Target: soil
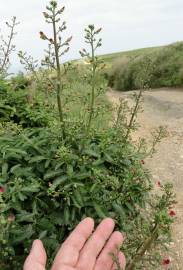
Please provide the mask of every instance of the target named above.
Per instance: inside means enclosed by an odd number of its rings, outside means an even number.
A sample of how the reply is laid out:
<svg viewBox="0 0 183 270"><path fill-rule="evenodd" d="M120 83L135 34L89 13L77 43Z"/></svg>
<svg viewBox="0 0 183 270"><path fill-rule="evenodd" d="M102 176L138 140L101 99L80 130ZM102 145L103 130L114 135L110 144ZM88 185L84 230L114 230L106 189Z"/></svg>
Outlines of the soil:
<svg viewBox="0 0 183 270"><path fill-rule="evenodd" d="M177 198L178 203L175 208L176 214L176 221L172 228L173 234L173 240L171 244L173 270L183 270L183 89L172 89L162 88L164 89L149 90L144 92L143 110L138 117L138 122L141 126L132 138L136 141L140 138L145 138L150 140L152 131L159 126L165 126L168 132L168 137L162 140L157 147L157 151L152 158L148 158L145 165L150 170L155 184L158 180L163 183L167 182L171 182L174 184L174 188ZM114 105L119 103L119 98L126 99L130 104L134 104L131 95L136 91L124 92L119 92L111 90L107 92L108 98Z"/></svg>

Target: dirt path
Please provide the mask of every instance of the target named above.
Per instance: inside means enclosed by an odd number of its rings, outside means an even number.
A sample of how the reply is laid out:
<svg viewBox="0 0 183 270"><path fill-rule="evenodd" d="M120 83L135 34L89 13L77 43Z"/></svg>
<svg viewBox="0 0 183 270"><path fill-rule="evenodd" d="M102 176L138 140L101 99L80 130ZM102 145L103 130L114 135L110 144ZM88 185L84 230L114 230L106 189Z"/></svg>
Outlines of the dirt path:
<svg viewBox="0 0 183 270"><path fill-rule="evenodd" d="M141 126L134 136L139 137L149 138L152 130L161 125L166 126L169 135L157 146L157 153L146 161L146 165L151 171L154 181L168 182L173 182L175 191L177 195L178 205L176 206L177 220L173 228L173 241L171 244L172 251L175 252L173 269L176 270L183 270L183 89L160 89L156 90L151 90L144 93L144 100L143 107L144 111L139 116L138 121ZM107 94L110 101L111 101L115 104L119 103L119 98L123 98L128 100L131 104L132 101L130 96L133 92L125 92L125 93L113 91L109 91Z"/></svg>

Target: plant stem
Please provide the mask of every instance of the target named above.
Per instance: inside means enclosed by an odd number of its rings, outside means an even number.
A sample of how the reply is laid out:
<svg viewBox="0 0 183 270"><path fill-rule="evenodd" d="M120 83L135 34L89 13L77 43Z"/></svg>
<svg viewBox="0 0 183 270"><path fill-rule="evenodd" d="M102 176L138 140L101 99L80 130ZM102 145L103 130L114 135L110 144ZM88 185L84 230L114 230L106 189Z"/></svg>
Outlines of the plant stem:
<svg viewBox="0 0 183 270"><path fill-rule="evenodd" d="M10 52L11 49L10 49L12 41L14 34L14 30L16 23L16 17L13 17L13 23L11 27L11 31L9 36L9 40L8 42L6 51L4 55L4 59L2 64L0 68L0 72L4 72L3 71L5 68L8 61L9 56Z"/></svg>
<svg viewBox="0 0 183 270"><path fill-rule="evenodd" d="M136 100L136 103L133 111L131 117L130 122L128 126L127 131L125 138L125 142L127 140L130 134L132 126L133 126L134 120L138 111L139 107L139 103L142 95L142 90L140 90Z"/></svg>
<svg viewBox="0 0 183 270"><path fill-rule="evenodd" d="M60 121L62 125L62 128L63 138L65 138L65 123L63 115L62 101L61 99L62 85L61 76L61 72L59 56L59 51L57 39L57 34L56 23L55 16L56 18L55 10L53 10L53 24L54 42L55 56L56 60L57 70L57 101L59 113Z"/></svg>
<svg viewBox="0 0 183 270"><path fill-rule="evenodd" d="M96 70L95 57L95 53L93 39L93 35L91 39L92 56L92 87L91 98L90 111L88 123L87 128L87 132L89 132L91 124L92 119L93 117L94 111L95 95L95 80Z"/></svg>
<svg viewBox="0 0 183 270"><path fill-rule="evenodd" d="M153 229L151 234L149 238L147 238L145 242L139 250L138 252L137 250L137 254L130 263L127 267L126 270L133 270L136 265L141 259L144 255L146 251L150 249L151 246L154 241L158 236L157 232L158 232L159 227L158 224L156 224Z"/></svg>

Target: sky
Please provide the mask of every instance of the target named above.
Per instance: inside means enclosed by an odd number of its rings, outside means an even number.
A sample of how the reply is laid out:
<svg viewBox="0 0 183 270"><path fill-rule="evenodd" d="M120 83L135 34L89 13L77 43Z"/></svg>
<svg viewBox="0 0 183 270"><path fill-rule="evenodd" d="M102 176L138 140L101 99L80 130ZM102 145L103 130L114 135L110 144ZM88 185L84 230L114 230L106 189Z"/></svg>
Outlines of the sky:
<svg viewBox="0 0 183 270"><path fill-rule="evenodd" d="M101 35L103 40L103 44L98 53L103 54L108 53L162 45L169 44L174 42L183 40L183 0L103 0L58 0L58 5L66 7L62 20L67 21L68 28L65 37L73 35L73 39L71 45L71 50L63 60L64 61L72 59L76 59L80 57L78 51L82 48L88 46L84 44L84 28L89 24L94 24L98 27L102 27L103 31ZM45 9L46 4L48 4L48 0L0 0L0 29L6 36L7 32L5 26L5 22L11 19L15 15L20 23L17 29L17 35L15 40L16 48L16 53L13 54L11 59L12 65L11 71L21 70L21 66L18 59L17 54L18 50L26 51L36 59L42 59L46 46L45 42L39 39L39 31L43 31L51 37L51 25L45 23L42 13Z"/></svg>

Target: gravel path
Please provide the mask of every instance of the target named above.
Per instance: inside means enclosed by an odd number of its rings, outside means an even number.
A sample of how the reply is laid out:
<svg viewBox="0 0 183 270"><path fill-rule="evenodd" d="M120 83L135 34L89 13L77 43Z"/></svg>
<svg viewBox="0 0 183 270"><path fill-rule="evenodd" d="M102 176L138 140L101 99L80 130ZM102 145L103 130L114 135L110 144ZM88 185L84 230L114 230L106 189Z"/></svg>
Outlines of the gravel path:
<svg viewBox="0 0 183 270"><path fill-rule="evenodd" d="M166 126L168 133L168 137L162 140L158 146L157 151L152 158L148 158L146 161L146 166L151 171L154 181L169 182L173 182L178 203L176 207L177 219L173 227L173 241L171 245L172 252L174 253L173 258L174 261L173 266L174 270L183 270L183 89L170 89L162 88L164 89L159 89L147 91L143 94L144 98L143 107L144 111L138 116L138 122L141 126L134 136L135 141L138 137L150 138L151 131L161 125ZM119 98L123 98L127 100L132 104L131 96L132 92L119 92L110 90L107 94L108 98L114 104L119 104Z"/></svg>

